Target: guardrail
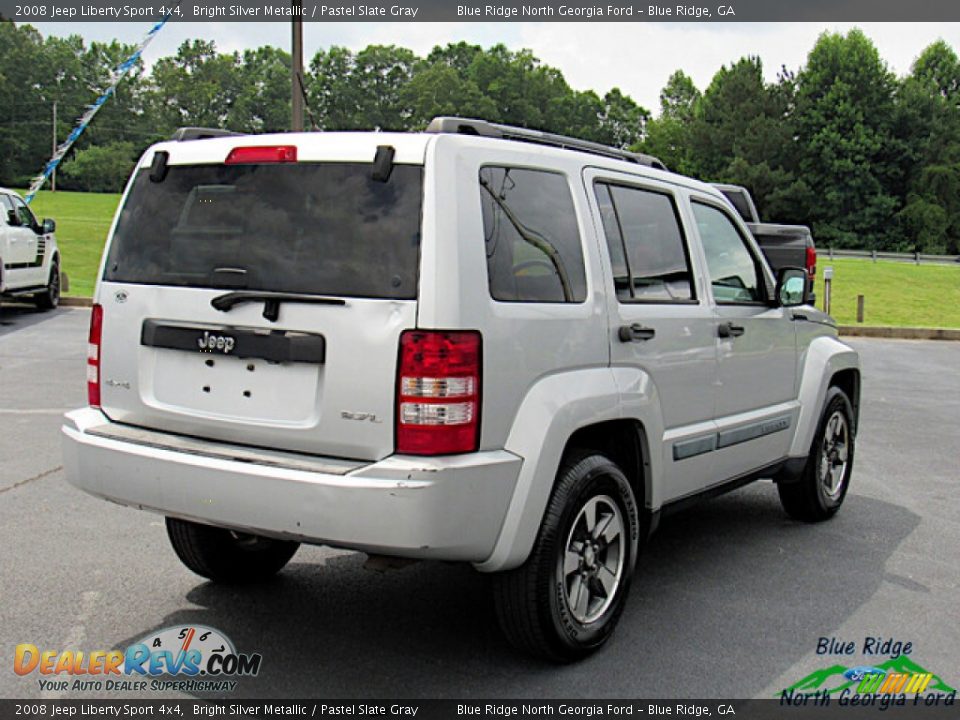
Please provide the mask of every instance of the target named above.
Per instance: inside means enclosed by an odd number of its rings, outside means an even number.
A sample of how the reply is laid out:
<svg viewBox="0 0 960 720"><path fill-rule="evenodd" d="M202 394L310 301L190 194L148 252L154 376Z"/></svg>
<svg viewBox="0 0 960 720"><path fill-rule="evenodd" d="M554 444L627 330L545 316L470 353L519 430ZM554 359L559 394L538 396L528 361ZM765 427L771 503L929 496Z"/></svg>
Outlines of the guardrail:
<svg viewBox="0 0 960 720"><path fill-rule="evenodd" d="M960 255L938 255L918 253L903 253L879 251L869 251L828 248L824 249L818 248L818 257L827 259L840 258L850 258L871 259L874 263L878 260L886 260L904 262L910 262L916 264L954 264L960 267Z"/></svg>

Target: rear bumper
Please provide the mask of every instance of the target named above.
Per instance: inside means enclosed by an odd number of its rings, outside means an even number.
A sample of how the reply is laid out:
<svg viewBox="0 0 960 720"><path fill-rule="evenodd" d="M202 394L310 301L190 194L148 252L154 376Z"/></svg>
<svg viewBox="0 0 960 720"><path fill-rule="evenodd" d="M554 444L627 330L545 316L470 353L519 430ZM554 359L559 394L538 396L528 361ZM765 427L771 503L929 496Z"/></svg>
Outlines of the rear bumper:
<svg viewBox="0 0 960 720"><path fill-rule="evenodd" d="M237 448L238 459L230 457L228 445L190 441L188 451L171 435L169 448L156 441L162 433L149 433L152 443L138 436L131 440L103 430L117 426L97 410L86 408L66 414L63 427L64 461L68 482L88 493L124 505L184 519L275 537L406 557L481 562L489 557L499 534L523 460L506 450L436 458L396 456L364 466L318 461L314 470L308 460L294 463L257 462L250 450Z"/></svg>

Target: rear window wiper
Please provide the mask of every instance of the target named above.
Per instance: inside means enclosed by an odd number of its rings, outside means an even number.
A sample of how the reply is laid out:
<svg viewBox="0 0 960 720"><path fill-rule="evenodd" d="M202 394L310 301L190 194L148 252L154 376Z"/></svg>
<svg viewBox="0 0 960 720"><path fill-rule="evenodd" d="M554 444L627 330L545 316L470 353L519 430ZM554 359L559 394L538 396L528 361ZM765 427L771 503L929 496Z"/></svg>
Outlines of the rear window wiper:
<svg viewBox="0 0 960 720"><path fill-rule="evenodd" d="M278 320L280 304L286 302L310 304L335 305L345 305L346 301L341 298L305 294L263 291L234 291L211 299L211 306L215 309L223 312L227 312L237 305L252 302L264 301L263 317L273 323Z"/></svg>

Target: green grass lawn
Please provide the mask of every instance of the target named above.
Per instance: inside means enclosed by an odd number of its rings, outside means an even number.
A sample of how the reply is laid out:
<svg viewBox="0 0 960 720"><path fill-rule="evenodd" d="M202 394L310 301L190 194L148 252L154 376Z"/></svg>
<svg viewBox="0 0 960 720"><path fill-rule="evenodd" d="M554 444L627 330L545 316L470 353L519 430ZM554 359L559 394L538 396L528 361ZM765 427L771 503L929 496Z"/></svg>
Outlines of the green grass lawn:
<svg viewBox="0 0 960 720"><path fill-rule="evenodd" d="M823 308L823 272L825 267L832 266L834 270L832 285L831 314L840 324L856 325L857 296L861 294L865 297L864 325L885 326L960 328L960 262L956 266L932 265L916 265L911 263L888 261L873 262L868 259L830 259L823 255L818 258L817 276L817 306Z"/></svg>
<svg viewBox="0 0 960 720"><path fill-rule="evenodd" d="M823 300L823 270L828 264L834 268L832 315L842 324L856 324L856 295L865 295L865 325L960 328L960 263L956 267L853 259L829 259L822 255L818 261L817 299L820 308ZM63 268L70 276L70 295L90 296L93 291L103 245L119 198L117 194L105 194L41 191L33 201L32 208L39 217L53 217L57 222L57 235L63 257Z"/></svg>
<svg viewBox="0 0 960 720"><path fill-rule="evenodd" d="M49 216L57 222L56 234L62 257L62 269L69 275L70 287L66 295L90 297L93 292L103 247L120 195L59 191L55 193L40 191L31 203L31 208L39 220Z"/></svg>

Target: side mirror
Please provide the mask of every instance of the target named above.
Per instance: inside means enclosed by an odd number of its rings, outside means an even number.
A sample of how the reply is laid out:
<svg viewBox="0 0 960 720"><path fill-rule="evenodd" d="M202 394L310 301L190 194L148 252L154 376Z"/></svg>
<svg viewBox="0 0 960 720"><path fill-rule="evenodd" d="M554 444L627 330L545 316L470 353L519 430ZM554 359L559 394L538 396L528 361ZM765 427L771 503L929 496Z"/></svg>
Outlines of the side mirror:
<svg viewBox="0 0 960 720"><path fill-rule="evenodd" d="M7 210L7 224L11 226L19 226L21 225L19 217L15 210Z"/></svg>
<svg viewBox="0 0 960 720"><path fill-rule="evenodd" d="M42 230L43 234L51 234L55 232L56 226L55 220L49 218L45 218L42 222Z"/></svg>
<svg viewBox="0 0 960 720"><path fill-rule="evenodd" d="M807 273L805 269L796 267L784 267L779 270L775 294L777 304L782 307L790 307L802 305L805 301L806 291Z"/></svg>

